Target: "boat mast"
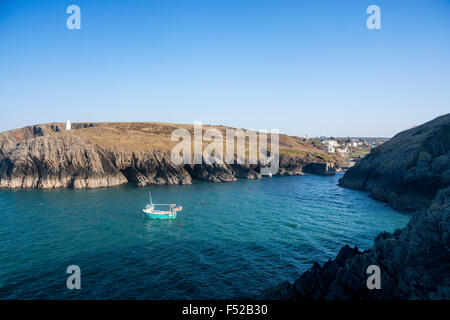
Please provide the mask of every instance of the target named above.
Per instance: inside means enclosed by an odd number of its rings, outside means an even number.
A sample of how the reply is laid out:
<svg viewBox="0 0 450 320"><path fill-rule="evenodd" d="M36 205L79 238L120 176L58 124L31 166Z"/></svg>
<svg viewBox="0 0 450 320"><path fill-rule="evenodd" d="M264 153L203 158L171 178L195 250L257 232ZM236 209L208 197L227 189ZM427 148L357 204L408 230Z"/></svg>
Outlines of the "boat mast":
<svg viewBox="0 0 450 320"><path fill-rule="evenodd" d="M152 199L151 192L149 191L150 205L152 205Z"/></svg>

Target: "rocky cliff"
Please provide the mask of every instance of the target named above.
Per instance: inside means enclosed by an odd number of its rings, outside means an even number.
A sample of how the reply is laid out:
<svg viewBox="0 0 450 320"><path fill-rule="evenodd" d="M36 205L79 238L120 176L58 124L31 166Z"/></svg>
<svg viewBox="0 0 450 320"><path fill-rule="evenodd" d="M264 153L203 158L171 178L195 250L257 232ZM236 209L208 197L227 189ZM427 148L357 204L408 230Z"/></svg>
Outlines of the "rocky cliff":
<svg viewBox="0 0 450 320"><path fill-rule="evenodd" d="M391 234L384 232L377 236L371 249L361 252L357 248L343 247L335 259L329 261L322 266L316 264L293 283L285 282L277 286L266 290L257 299L380 299L384 300L399 299L450 299L450 192L449 179L450 115L445 115L418 127L400 133L384 144L376 148L356 166L349 169L340 181L340 185L356 189L369 190L373 198L388 202L393 208L416 210L406 227ZM369 265L377 265L381 271L381 289L369 290L366 283L369 276L366 271Z"/></svg>
<svg viewBox="0 0 450 320"><path fill-rule="evenodd" d="M427 207L436 195L437 191L450 185L450 113L417 127L401 132L385 143L375 148L355 166L349 169L339 183L343 187L370 191L370 196L375 199L387 202L394 208L404 210L417 210Z"/></svg>
<svg viewBox="0 0 450 320"><path fill-rule="evenodd" d="M45 136L27 140L19 144L4 156L4 158L0 163L0 187L5 188L57 188L62 187L85 188L105 187L120 184L126 182L125 177L116 168L106 153L96 148L80 138L68 136L49 137Z"/></svg>
<svg viewBox="0 0 450 320"><path fill-rule="evenodd" d="M336 172L336 168L335 170L334 164L324 163L309 163L309 164L304 167L303 167L302 171L305 173L310 173L315 174L328 176L329 175L334 175Z"/></svg>
<svg viewBox="0 0 450 320"><path fill-rule="evenodd" d="M214 182L228 182L240 179L261 179L260 166L245 164L220 165L216 164L175 165L171 160L170 151L171 142L169 133L176 127L159 124L74 124L72 131L68 132L61 130L62 124L49 124L27 127L0 134L0 188L38 188L42 189L59 188L89 188L108 187L133 182L141 186L152 184L191 184L193 178ZM302 174L302 168L312 162L323 161L324 154L319 150L300 150L292 148L296 140L285 136L289 150L302 153L296 156L280 155L280 169L277 175L295 175ZM297 148L304 147L300 144Z"/></svg>

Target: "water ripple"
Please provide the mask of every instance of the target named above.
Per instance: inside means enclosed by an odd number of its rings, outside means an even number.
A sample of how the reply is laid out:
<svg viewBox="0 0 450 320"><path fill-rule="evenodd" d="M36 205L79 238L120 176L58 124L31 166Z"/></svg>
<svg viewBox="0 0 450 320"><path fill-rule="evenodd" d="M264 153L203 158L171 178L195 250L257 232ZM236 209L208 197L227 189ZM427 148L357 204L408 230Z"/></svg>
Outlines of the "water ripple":
<svg viewBox="0 0 450 320"><path fill-rule="evenodd" d="M191 186L168 186L140 188L130 185L110 189L38 191L34 190L0 191L0 299L221 299L252 296L263 288L296 278L316 261L322 263L334 256L343 245L350 244L365 249L371 246L374 237L383 230L392 231L405 225L409 217L371 199L363 192L338 188L337 181L340 176L328 177L307 175L296 177L285 177L220 184L197 182ZM149 188L157 201L163 203L176 202L185 208L175 221L148 220L139 213L146 203ZM66 267L72 264L79 265L82 271L82 291L71 291L66 288Z"/></svg>

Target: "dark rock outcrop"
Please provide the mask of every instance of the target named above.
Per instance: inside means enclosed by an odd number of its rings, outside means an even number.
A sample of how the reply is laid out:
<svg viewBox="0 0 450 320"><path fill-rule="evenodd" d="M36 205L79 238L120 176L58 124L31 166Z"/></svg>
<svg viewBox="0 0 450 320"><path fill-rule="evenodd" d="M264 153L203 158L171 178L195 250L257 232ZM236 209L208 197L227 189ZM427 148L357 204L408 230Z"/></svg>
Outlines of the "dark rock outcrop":
<svg viewBox="0 0 450 320"><path fill-rule="evenodd" d="M220 164L214 163L210 164L202 163L203 164L186 165L186 168L191 176L196 179L213 182L230 182L238 180L233 173L232 169L228 166L224 164Z"/></svg>
<svg viewBox="0 0 450 320"><path fill-rule="evenodd" d="M277 174L279 176L288 176L299 175L304 174L302 170L304 166L313 161L315 161L307 158L282 156L280 156L279 163L279 170Z"/></svg>
<svg viewBox="0 0 450 320"><path fill-rule="evenodd" d="M213 161L209 164L204 161L202 164L186 165L185 168L194 179L196 179L214 182L229 182L236 181L239 179L261 179L260 169L258 165L252 165L247 162L240 164L219 164Z"/></svg>
<svg viewBox="0 0 450 320"><path fill-rule="evenodd" d="M127 182L134 182L141 186L153 184L155 185L174 184L192 184L192 179L182 165L174 165L171 161L170 154L162 151L146 152L135 152L131 153L127 152L120 152L115 148L107 148L106 153L114 165L126 178Z"/></svg>
<svg viewBox="0 0 450 320"><path fill-rule="evenodd" d="M301 169L305 173L309 173L328 176L329 175L334 175L336 172L336 170L333 163L310 163Z"/></svg>
<svg viewBox="0 0 450 320"><path fill-rule="evenodd" d="M339 182L341 186L354 189L368 190L373 198L381 201L388 202L392 207L402 210L415 210L426 208L435 196L438 190L450 186L450 113L415 128L401 132L385 143L375 148L355 166L349 169Z"/></svg>

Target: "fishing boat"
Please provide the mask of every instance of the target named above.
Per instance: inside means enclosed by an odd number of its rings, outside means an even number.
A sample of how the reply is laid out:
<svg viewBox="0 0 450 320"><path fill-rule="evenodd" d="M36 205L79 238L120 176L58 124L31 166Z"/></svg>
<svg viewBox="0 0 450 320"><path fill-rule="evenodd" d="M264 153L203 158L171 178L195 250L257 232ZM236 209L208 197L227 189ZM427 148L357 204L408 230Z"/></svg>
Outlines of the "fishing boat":
<svg viewBox="0 0 450 320"><path fill-rule="evenodd" d="M179 206L177 208L176 204L153 204L152 200L151 193L149 193L150 202L143 211L146 216L153 219L175 219L177 215L177 213L181 211L183 207ZM166 210L160 209L156 209L159 208L166 208Z"/></svg>

